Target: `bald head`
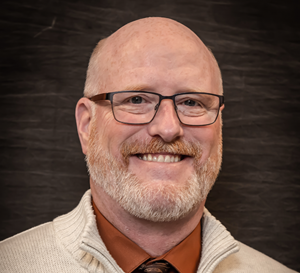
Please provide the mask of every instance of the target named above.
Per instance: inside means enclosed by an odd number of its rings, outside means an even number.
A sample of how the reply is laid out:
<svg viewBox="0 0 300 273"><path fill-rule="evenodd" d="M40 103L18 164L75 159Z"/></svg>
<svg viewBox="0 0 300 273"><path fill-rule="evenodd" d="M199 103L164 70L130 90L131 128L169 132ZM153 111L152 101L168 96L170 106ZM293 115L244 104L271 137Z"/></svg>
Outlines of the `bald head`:
<svg viewBox="0 0 300 273"><path fill-rule="evenodd" d="M151 65L155 62L164 62L164 67L172 70L175 65L181 65L180 61L176 64L174 60L171 56L176 54L182 58L196 58L203 73L203 77L210 77L213 85L217 86L216 94L222 94L222 83L220 71L217 63L213 55L194 32L185 26L171 19L154 17L152 18L146 18L134 21L124 26L107 38L100 41L96 47L91 57L88 69L84 95L88 97L101 93L106 92L120 91L114 83L119 80L116 76L122 74L122 70L126 70L130 69L134 66L139 67ZM204 92L210 92L207 90L201 90Z"/></svg>

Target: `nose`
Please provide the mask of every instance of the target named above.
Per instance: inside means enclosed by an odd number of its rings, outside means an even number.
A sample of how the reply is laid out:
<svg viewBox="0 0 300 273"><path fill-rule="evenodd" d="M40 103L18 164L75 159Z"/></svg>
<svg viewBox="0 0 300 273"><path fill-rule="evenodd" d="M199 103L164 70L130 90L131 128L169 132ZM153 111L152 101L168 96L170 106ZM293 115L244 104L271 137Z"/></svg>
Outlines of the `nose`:
<svg viewBox="0 0 300 273"><path fill-rule="evenodd" d="M155 117L152 121L152 122L148 124L148 131L149 135L153 137L158 136L162 138L165 142L171 142L177 138L183 136L183 129L175 111L173 101L168 99L164 99L166 100L162 100L158 110Z"/></svg>

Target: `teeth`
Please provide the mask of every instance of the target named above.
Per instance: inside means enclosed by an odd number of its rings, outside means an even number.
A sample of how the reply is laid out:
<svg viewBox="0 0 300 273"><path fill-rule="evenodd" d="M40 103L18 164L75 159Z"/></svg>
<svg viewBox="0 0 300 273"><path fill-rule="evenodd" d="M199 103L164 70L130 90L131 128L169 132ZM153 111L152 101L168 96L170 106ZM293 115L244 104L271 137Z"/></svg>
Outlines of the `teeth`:
<svg viewBox="0 0 300 273"><path fill-rule="evenodd" d="M160 162L170 163L177 162L181 161L181 156L177 155L164 155L154 156L150 154L145 154L143 155L139 155L138 158L145 161Z"/></svg>
<svg viewBox="0 0 300 273"><path fill-rule="evenodd" d="M164 157L161 155L160 154L157 160L159 162L164 162Z"/></svg>

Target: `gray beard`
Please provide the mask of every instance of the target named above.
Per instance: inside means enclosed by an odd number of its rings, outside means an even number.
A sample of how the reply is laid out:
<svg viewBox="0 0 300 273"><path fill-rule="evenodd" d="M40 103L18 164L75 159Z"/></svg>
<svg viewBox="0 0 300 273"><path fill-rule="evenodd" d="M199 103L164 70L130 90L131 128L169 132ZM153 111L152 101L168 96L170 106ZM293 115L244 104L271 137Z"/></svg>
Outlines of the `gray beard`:
<svg viewBox="0 0 300 273"><path fill-rule="evenodd" d="M92 123L92 128L86 160L91 179L99 186L115 201L127 212L139 218L155 222L165 222L174 221L185 217L192 211L199 207L200 203L205 200L217 177L221 166L222 156L222 142L221 135L216 154L210 156L202 166L197 166L195 173L188 177L184 183L147 184L142 181L134 174L129 172L124 163L118 161L98 143L103 143Z"/></svg>

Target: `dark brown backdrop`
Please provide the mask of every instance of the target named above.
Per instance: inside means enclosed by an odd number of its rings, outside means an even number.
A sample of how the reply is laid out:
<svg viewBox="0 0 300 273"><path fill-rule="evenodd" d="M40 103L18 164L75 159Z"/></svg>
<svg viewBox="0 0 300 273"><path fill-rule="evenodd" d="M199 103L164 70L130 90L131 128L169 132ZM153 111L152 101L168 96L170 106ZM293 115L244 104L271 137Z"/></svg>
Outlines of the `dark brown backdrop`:
<svg viewBox="0 0 300 273"><path fill-rule="evenodd" d="M299 8L295 2L283 1L194 0L160 1L155 0L131 1L114 0L98 1L94 0L62 1L44 0L2 1L0 12L1 42L0 62L1 76L0 140L1 150L0 164L1 184L1 223L0 238L2 239L49 220L72 209L88 186L88 178L75 127L74 108L83 91L86 69L90 53L98 40L110 34L125 23L146 16L163 16L175 19L193 29L214 52L223 72L226 103L224 114L224 162L221 174L207 202L207 206L214 215L223 222L237 239L261 251L294 269L300 270L299 255L300 246L299 165L299 103L300 33L297 19Z"/></svg>

